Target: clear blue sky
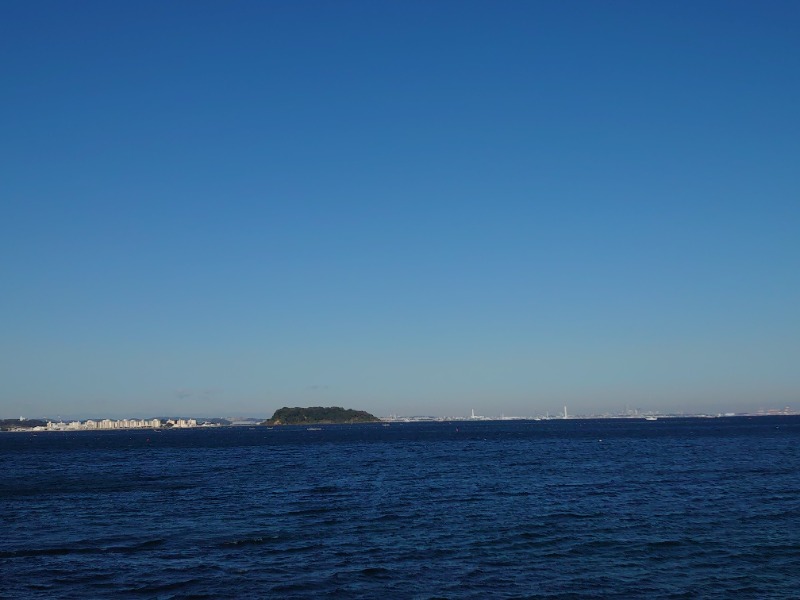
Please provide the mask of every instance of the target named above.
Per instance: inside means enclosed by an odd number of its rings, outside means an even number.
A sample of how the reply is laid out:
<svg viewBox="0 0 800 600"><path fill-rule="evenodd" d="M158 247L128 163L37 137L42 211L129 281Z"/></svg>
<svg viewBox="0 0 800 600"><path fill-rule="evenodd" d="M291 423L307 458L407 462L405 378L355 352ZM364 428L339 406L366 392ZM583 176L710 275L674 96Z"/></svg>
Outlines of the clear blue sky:
<svg viewBox="0 0 800 600"><path fill-rule="evenodd" d="M0 15L0 416L268 415L283 405L345 405L379 414L528 415L570 407L570 412L616 412L627 406L665 410L737 410L800 405L800 7L798 1L334 2L53 2L5 0Z"/></svg>

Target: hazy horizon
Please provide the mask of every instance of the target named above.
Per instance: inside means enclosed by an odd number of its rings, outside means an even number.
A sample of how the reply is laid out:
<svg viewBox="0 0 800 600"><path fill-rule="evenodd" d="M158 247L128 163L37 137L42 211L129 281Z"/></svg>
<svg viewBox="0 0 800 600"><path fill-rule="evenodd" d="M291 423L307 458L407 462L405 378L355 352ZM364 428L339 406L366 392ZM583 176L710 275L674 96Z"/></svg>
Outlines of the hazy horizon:
<svg viewBox="0 0 800 600"><path fill-rule="evenodd" d="M655 406L645 407L628 403L606 409L593 405L589 408L581 409L586 404L567 404L559 406L553 403L546 408L538 409L534 407L524 412L509 412L497 406L479 410L472 407L464 409L459 412L441 413L422 410L382 413L370 411L360 406L339 403L335 404L317 405L307 404L302 406L339 406L370 412L380 418L405 418L422 417L445 418L471 418L472 410L480 418L494 419L507 418L535 418L542 417L561 418L566 406L570 418L583 416L596 417L636 416L638 414L698 415L715 414L766 414L792 407L763 403L757 406L741 405L736 406L729 404L707 405L707 410L676 408L662 410ZM190 407L180 412L161 411L149 412L138 410L130 412L94 413L80 413L69 411L57 414L17 415L0 415L0 419L12 419L22 417L26 419L59 419L65 421L109 418L113 419L171 418L190 418L207 419L216 418L239 419L268 419L280 408L297 406L293 404L285 404L261 413L225 413L224 409L195 411Z"/></svg>
<svg viewBox="0 0 800 600"><path fill-rule="evenodd" d="M11 0L0 6L0 69L7 86L0 100L0 283L0 412L5 416L269 415L282 406L342 406L388 415L518 415L620 412L626 407L668 412L717 413L800 406L800 311L800 5L796 2L365 2L65 2Z"/></svg>

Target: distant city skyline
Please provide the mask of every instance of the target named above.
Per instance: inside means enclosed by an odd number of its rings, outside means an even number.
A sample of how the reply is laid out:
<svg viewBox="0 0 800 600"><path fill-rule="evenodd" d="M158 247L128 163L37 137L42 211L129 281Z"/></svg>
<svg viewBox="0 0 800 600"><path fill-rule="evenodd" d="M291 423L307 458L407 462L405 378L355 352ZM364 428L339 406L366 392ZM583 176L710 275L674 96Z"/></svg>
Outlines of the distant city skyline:
<svg viewBox="0 0 800 600"><path fill-rule="evenodd" d="M0 8L0 70L6 83L0 106L0 417L269 416L281 406L344 406L382 415L539 414L560 412L566 403L575 414L617 413L627 406L666 412L740 412L800 405L797 341L800 337L800 3L788 1L613 2L199 2L75 3L6 1Z"/></svg>
<svg viewBox="0 0 800 600"><path fill-rule="evenodd" d="M379 418L389 420L441 419L472 420L535 419L594 418L644 417L649 415L670 416L714 416L759 415L791 415L800 414L800 409L796 406L762 406L756 409L690 411L678 410L668 411L626 406L620 410L613 410L589 412L577 412L565 405L558 411L547 410L524 413L491 412L483 415L472 408L467 411L440 414L423 412L376 414ZM173 420L180 422L188 419L196 425L196 419L231 419L233 423L268 419L278 408L263 414L225 414L221 412L204 414L185 413L180 416L160 412L157 418L153 414L135 413L124 416L109 415L66 413L62 415L40 415L32 417L19 415L21 421L45 419L52 422L54 429L63 429L68 424L77 422L104 423L101 425L88 427L101 429L156 426L149 423L152 419ZM117 421L121 424L115 425L109 424ZM129 421L132 425L126 425Z"/></svg>

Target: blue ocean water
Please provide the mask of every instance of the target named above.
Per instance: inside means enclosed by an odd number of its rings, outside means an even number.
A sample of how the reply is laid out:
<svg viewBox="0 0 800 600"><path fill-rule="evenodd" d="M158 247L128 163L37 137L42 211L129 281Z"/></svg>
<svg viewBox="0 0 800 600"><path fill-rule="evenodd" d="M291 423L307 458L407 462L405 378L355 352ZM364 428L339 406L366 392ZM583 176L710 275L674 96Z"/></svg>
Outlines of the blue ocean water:
<svg viewBox="0 0 800 600"><path fill-rule="evenodd" d="M0 583L0 598L702 598L798 598L800 592L800 417L701 419L519 421L323 426L317 432L301 427L243 427L170 431L0 433Z"/></svg>

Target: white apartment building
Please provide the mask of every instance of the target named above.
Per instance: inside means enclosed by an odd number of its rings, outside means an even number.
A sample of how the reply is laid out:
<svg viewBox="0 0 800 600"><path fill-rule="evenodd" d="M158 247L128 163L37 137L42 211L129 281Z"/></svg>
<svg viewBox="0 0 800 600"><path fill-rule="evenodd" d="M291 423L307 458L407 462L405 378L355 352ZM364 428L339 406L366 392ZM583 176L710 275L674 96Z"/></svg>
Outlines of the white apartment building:
<svg viewBox="0 0 800 600"><path fill-rule="evenodd" d="M98 421L90 419L83 422L77 421L72 421L67 423L62 421L56 422L48 421L46 429L53 431L99 430L128 429L159 428L163 426L161 419L125 419L117 420L105 419ZM184 428L198 427L195 419L180 419L176 421L166 421L175 427Z"/></svg>

